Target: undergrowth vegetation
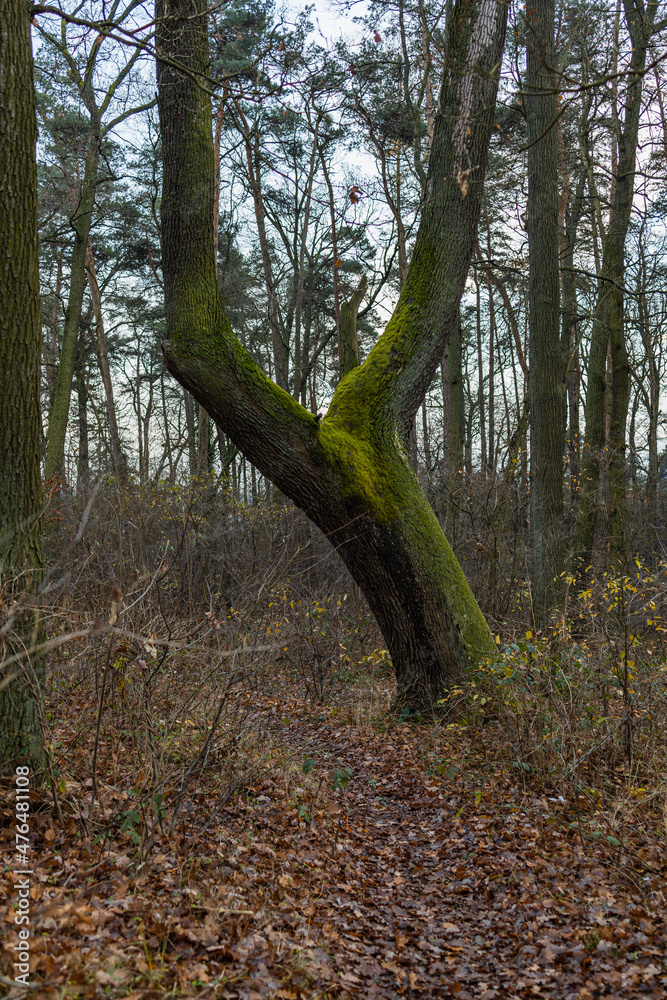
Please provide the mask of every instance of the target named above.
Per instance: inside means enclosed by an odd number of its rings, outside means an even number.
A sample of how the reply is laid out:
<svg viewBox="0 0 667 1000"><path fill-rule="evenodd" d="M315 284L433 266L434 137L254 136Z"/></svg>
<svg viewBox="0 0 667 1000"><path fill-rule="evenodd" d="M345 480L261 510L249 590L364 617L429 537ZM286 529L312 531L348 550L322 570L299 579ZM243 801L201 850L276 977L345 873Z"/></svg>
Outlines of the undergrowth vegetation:
<svg viewBox="0 0 667 1000"><path fill-rule="evenodd" d="M290 721L281 705L286 698L305 703L316 716L320 705L343 723L367 729L428 723L432 773L447 774L452 763L437 748L452 745L452 737L477 749L481 767L568 803L568 815L584 846L595 840L650 867L651 845L664 834L667 820L667 601L667 567L635 561L623 574L605 573L581 590L569 579L567 605L547 634L535 634L526 611L526 584L512 571L513 600L502 623L483 605L497 633L497 652L466 683L446 693L438 719L388 715L394 691L390 657L363 598L326 539L282 496L250 505L206 479L183 487L164 485L121 495L111 480L85 499L63 494L50 518L47 539L52 565L42 597L48 640L48 667L43 727L51 764L51 792L57 814L95 844L124 843L145 860L161 833L186 832L194 811L211 824L232 797L265 774L294 787L314 784L323 803L332 780L301 770L309 746L288 738ZM273 720L255 710L258 697L277 699ZM472 546L459 526L459 544Z"/></svg>

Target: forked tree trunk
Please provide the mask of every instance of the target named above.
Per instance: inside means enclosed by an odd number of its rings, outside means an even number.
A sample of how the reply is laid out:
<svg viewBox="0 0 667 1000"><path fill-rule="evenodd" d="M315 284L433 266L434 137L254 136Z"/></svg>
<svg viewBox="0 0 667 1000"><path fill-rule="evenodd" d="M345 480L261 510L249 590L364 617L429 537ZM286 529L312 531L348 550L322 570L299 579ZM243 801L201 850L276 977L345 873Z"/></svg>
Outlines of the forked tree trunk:
<svg viewBox="0 0 667 1000"><path fill-rule="evenodd" d="M398 683L398 703L417 709L429 708L465 669L490 654L493 638L410 465L406 446L408 429L435 373L454 323L468 270L478 219L506 20L506 7L495 0L476 0L453 7L439 115L435 128L426 197L412 263L393 317L365 362L340 382L324 420L312 415L265 376L232 333L215 280L212 229L214 167L210 102L193 75L206 73L208 57L204 0L158 0L158 51L188 66L192 76L158 61L158 84L164 160L164 184L162 205L163 257L168 337L163 349L168 367L206 408L254 465L299 505L330 539L366 596L389 647Z"/></svg>
<svg viewBox="0 0 667 1000"><path fill-rule="evenodd" d="M5 0L0 6L0 239L2 254L0 269L0 596L0 772L7 773L18 764L39 765L42 757L35 693L38 697L43 663L28 655L13 664L6 663L13 653L20 653L37 634L39 623L37 611L12 618L12 600L20 602L37 589L42 576L43 562L41 512L43 500L40 472L40 363L41 343L38 264L36 143L37 133L30 35L30 11L21 0Z"/></svg>

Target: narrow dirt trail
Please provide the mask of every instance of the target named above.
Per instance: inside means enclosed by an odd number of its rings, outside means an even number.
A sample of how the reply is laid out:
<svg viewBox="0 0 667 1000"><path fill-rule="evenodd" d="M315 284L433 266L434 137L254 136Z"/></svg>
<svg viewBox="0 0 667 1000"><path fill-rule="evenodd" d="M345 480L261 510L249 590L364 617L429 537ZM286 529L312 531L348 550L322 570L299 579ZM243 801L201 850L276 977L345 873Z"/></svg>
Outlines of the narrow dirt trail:
<svg viewBox="0 0 667 1000"><path fill-rule="evenodd" d="M294 852L287 851L282 859L294 878L295 907L307 920L299 929L322 988L347 991L351 996L385 997L408 996L475 998L528 997L666 996L665 925L662 916L628 902L627 890L619 896L599 858L583 855L576 833L555 820L559 802L525 794L501 779L476 789L473 783L426 774L424 750L407 725L386 735L323 726L317 731L301 726L298 737L317 750L319 766L347 770L351 776L341 800L341 812L295 836ZM289 918L282 928L295 931Z"/></svg>

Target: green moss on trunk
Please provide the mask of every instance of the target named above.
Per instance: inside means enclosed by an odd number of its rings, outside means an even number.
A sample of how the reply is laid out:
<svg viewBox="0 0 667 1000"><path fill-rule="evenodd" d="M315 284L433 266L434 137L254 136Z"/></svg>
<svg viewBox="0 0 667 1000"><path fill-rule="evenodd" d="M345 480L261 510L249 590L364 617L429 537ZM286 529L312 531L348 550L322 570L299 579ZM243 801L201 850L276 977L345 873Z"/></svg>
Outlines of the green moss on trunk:
<svg viewBox="0 0 667 1000"><path fill-rule="evenodd" d="M386 639L396 672L400 702L420 710L431 708L449 684L493 649L491 634L411 467L406 446L408 428L442 357L445 344L457 317L477 226L507 10L492 0L472 0L453 9L446 73L441 94L442 113L435 128L426 199L412 263L395 314L363 365L352 369L339 384L326 417L320 422L263 374L232 333L217 288L213 252L213 162L209 100L190 76L158 61L158 85L164 159L164 186L162 204L163 262L169 340L163 347L169 368L261 472L293 499L328 536L365 594ZM208 57L205 6L197 0L199 17L193 17L191 0L171 0L158 3L158 49L198 74L206 74ZM469 187L464 189L457 179L466 169Z"/></svg>

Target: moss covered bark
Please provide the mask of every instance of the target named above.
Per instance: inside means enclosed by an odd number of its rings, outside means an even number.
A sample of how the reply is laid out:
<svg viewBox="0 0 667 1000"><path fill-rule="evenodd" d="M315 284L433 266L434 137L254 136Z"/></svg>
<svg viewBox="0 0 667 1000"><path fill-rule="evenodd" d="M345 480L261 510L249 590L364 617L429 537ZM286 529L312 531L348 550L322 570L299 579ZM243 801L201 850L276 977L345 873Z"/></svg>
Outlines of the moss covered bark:
<svg viewBox="0 0 667 1000"><path fill-rule="evenodd" d="M39 696L42 664L28 656L3 670L2 661L31 645L39 625L36 613L28 611L14 618L10 609L14 600L25 606L41 581L43 564L41 522L42 494L39 461L40 425L39 400L40 332L37 221L37 184L35 150L37 132L30 35L30 13L23 0L5 0L0 6L0 255L0 770L7 771L19 763L38 764L41 760L39 729L34 693Z"/></svg>
<svg viewBox="0 0 667 1000"><path fill-rule="evenodd" d="M449 34L449 49L433 143L424 208L412 262L393 318L362 366L356 367L339 383L327 415L320 422L261 372L231 331L215 279L213 228L214 167L210 102L196 77L205 78L207 66L206 18L203 0L158 0L158 50L188 67L187 74L158 61L158 86L164 157L162 228L168 341L163 345L167 364L257 468L298 504L329 537L366 596L387 641L398 680L399 703L418 709L430 708L451 681L491 652L491 634L411 467L406 447L409 427L440 362L454 324L469 265L479 213L506 20L506 8L492 0L469 0L454 7Z"/></svg>

